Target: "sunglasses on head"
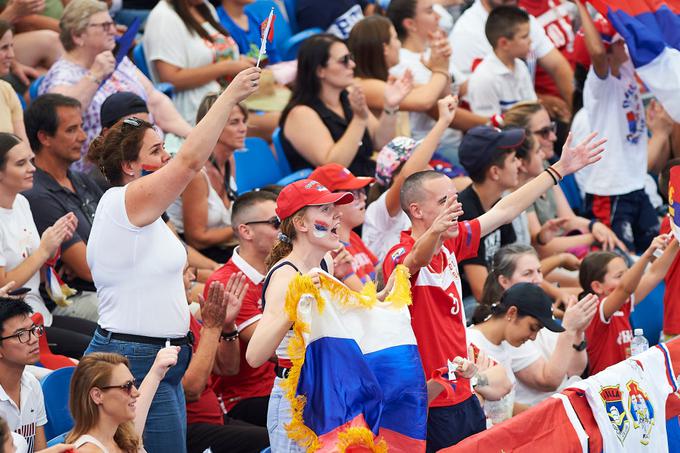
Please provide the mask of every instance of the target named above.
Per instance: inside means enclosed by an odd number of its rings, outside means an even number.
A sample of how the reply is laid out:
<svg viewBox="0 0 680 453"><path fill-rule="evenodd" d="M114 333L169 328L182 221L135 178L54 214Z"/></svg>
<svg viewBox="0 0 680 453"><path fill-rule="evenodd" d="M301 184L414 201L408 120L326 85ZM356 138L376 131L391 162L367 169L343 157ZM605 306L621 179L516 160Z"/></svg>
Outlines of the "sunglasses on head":
<svg viewBox="0 0 680 453"><path fill-rule="evenodd" d="M556 122L553 121L547 126L535 131L531 131L532 133L533 134L538 135L545 139L549 138L551 133L556 134L557 130L557 127Z"/></svg>
<svg viewBox="0 0 680 453"><path fill-rule="evenodd" d="M272 226L276 229L280 229L281 221L277 218L279 217L273 217L267 220L263 220L246 222L243 224L247 225L262 224L268 224Z"/></svg>
<svg viewBox="0 0 680 453"><path fill-rule="evenodd" d="M106 386L99 388L102 390L115 389L119 389L123 390L129 395L131 394L133 387L136 388L136 384L134 380L130 380L123 383L125 384L117 385Z"/></svg>

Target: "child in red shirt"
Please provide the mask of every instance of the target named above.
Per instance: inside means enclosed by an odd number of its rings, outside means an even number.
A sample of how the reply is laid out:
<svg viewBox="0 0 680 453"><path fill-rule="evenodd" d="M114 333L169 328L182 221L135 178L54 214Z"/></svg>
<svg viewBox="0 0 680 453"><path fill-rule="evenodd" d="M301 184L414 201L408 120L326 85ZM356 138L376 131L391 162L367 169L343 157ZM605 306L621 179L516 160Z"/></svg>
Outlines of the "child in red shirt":
<svg viewBox="0 0 680 453"><path fill-rule="evenodd" d="M655 238L650 246L630 269L619 255L611 252L592 252L582 262L579 274L579 282L585 293L593 293L599 297L598 312L586 330L586 340L590 375L595 374L625 359L630 356L630 345L633 335L629 317L636 304L647 296L664 278L678 250L678 243L669 235L660 235ZM655 250L665 250L662 256L655 261ZM654 262L646 273L645 270L650 262Z"/></svg>

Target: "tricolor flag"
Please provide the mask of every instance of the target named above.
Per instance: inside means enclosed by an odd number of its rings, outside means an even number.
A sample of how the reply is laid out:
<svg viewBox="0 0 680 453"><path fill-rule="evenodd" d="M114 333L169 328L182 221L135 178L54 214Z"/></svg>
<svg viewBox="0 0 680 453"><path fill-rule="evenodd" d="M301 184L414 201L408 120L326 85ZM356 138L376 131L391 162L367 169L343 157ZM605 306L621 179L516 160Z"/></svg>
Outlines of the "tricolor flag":
<svg viewBox="0 0 680 453"><path fill-rule="evenodd" d="M72 302L68 300L68 297L75 295L77 291L69 287L59 276L55 269L56 264L60 256L60 248L55 255L45 263L44 267L45 277L45 289L51 300L59 306L65 307L71 304Z"/></svg>
<svg viewBox="0 0 680 453"><path fill-rule="evenodd" d="M675 166L670 169L668 193L669 219L670 220L671 230L677 241L680 241L680 166Z"/></svg>
<svg viewBox="0 0 680 453"><path fill-rule="evenodd" d="M609 20L616 30L625 40L633 63L640 78L669 114L676 122L680 122L680 5L678 1L648 0L589 0L595 8Z"/></svg>
<svg viewBox="0 0 680 453"><path fill-rule="evenodd" d="M275 17L274 12L274 7L272 7L268 16L266 20L261 23L260 27L261 41L261 45L258 54L257 62L256 66L259 67L262 56L266 54L266 41L273 42L274 28L274 21Z"/></svg>
<svg viewBox="0 0 680 453"><path fill-rule="evenodd" d="M360 293L353 292L337 280L321 271L319 290L307 276L297 276L290 284L286 298L286 311L294 323L294 334L288 347L293 366L283 390L293 409L292 422L286 426L289 436L309 451L331 452L346 451L348 447L362 447L371 451L415 453L425 451L427 412L427 396L425 378L407 306L411 303L408 271L399 265L394 287L384 302L377 301L374 283L369 282Z"/></svg>

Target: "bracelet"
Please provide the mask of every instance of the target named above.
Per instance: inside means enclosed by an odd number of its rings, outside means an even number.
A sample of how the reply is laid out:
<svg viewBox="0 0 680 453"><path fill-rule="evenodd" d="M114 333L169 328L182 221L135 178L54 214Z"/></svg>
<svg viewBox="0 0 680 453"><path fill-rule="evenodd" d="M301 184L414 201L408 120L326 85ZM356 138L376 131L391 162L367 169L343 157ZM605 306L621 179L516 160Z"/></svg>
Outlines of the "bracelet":
<svg viewBox="0 0 680 453"><path fill-rule="evenodd" d="M394 115L399 112L399 106L397 106L393 108L384 107L383 110L385 114L390 116Z"/></svg>
<svg viewBox="0 0 680 453"><path fill-rule="evenodd" d="M238 339L239 335L238 329L227 333L223 332L219 335L221 340L230 341L234 341Z"/></svg>
<svg viewBox="0 0 680 453"><path fill-rule="evenodd" d="M85 77L89 79L94 83L98 85L101 84L101 80L99 79L93 74L89 71L85 74Z"/></svg>
<svg viewBox="0 0 680 453"><path fill-rule="evenodd" d="M551 167L549 167L544 170L553 180L554 181L554 185L557 185L559 182L557 178L550 170Z"/></svg>
<svg viewBox="0 0 680 453"><path fill-rule="evenodd" d="M591 219L588 226L588 230L591 234L592 233L594 225L594 224L598 222L598 220L596 219Z"/></svg>
<svg viewBox="0 0 680 453"><path fill-rule="evenodd" d="M561 181L563 180L563 176L551 165L546 168L548 169L552 172L558 177L559 181Z"/></svg>
<svg viewBox="0 0 680 453"><path fill-rule="evenodd" d="M346 281L346 280L356 274L354 273L356 272L351 272L345 275L345 276L341 278L341 281Z"/></svg>

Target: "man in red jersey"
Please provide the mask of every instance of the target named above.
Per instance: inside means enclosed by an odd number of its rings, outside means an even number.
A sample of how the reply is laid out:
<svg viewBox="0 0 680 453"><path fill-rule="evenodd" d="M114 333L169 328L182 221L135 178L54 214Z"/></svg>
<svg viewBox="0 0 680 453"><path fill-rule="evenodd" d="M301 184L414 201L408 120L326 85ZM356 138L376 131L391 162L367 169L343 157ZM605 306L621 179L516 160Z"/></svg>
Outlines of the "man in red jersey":
<svg viewBox="0 0 680 453"><path fill-rule="evenodd" d="M457 261L476 256L481 237L510 222L560 179L598 160L603 140L590 144L595 134L591 134L585 141L571 148L571 139L567 141L560 160L537 177L498 202L494 207L478 218L459 223L458 218L462 213L455 187L449 178L433 171L418 172L406 179L400 192L401 206L412 221L412 230L401 233L401 242L388 252L383 265L385 279L389 277L397 264L403 264L410 270L413 302L411 307L412 323L427 378L456 357L467 357L466 322L462 303L460 278ZM473 398L472 389L480 384L478 375L471 378L459 377L454 392L441 394L431 402L428 418L427 451L433 452L452 445L485 428L485 418L477 398ZM497 147L518 146L517 130L504 132L487 126L484 139L494 141Z"/></svg>
<svg viewBox="0 0 680 453"><path fill-rule="evenodd" d="M238 335L240 342L241 360L239 373L234 376L222 376L216 381L215 391L221 398L228 417L266 427L266 418L268 403L274 379L274 363L268 362L257 368L250 367L244 358L247 345L262 315L261 299L262 293L262 285L266 273L265 260L273 246L278 234L279 221L275 214L276 196L269 191L256 191L244 194L235 201L232 210L232 226L239 243L229 261L210 276L205 284L206 292L212 281L219 281L226 285L231 273L242 272L247 278L248 290L236 321L237 330L233 332L222 332L225 337Z"/></svg>

